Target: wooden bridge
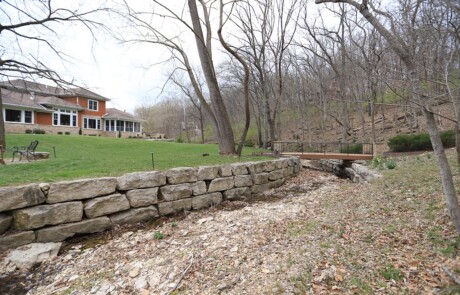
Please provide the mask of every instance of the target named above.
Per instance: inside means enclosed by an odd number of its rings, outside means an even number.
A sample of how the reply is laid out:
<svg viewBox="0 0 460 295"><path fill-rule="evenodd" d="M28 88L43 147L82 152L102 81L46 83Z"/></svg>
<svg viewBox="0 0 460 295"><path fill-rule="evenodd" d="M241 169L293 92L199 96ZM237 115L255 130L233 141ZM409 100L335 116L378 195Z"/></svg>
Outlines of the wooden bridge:
<svg viewBox="0 0 460 295"><path fill-rule="evenodd" d="M288 155L297 156L303 159L329 159L352 160L373 160L373 144L369 143L311 143L295 141L278 141L274 143L274 149L275 153L279 153L281 155Z"/></svg>

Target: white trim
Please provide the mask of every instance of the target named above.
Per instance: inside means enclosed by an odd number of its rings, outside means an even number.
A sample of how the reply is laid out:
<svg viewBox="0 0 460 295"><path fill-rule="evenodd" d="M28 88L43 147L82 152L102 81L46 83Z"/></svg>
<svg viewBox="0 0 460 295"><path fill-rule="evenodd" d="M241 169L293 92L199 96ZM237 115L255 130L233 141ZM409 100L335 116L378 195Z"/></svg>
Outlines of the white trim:
<svg viewBox="0 0 460 295"><path fill-rule="evenodd" d="M102 130L102 120L100 118L84 117L83 118L83 129L88 130ZM89 120L95 120L96 126L96 128L89 128ZM86 124L86 128L85 126ZM98 127L100 128L97 128Z"/></svg>
<svg viewBox="0 0 460 295"><path fill-rule="evenodd" d="M99 107L99 101L97 100L92 99L88 99L88 110L94 111L98 111ZM93 102L93 106L95 102L96 108L97 109L94 109L90 108L90 102Z"/></svg>
<svg viewBox="0 0 460 295"><path fill-rule="evenodd" d="M32 110L24 108L8 108L3 107L2 109L4 121L6 123L11 123L28 124L33 125L35 120L35 112ZM19 111L20 113L20 121L7 121L6 118L6 111L7 109L10 110ZM25 112L27 111L31 112L31 122L25 122Z"/></svg>
<svg viewBox="0 0 460 295"><path fill-rule="evenodd" d="M56 126L75 127L79 127L78 124L78 112L74 110L68 109L57 109L53 108L52 121L52 126ZM70 116L70 125L62 125L61 122L61 115L66 115ZM57 125L54 121L57 120ZM55 120L55 116L57 116L57 117ZM75 121L75 125L73 124Z"/></svg>

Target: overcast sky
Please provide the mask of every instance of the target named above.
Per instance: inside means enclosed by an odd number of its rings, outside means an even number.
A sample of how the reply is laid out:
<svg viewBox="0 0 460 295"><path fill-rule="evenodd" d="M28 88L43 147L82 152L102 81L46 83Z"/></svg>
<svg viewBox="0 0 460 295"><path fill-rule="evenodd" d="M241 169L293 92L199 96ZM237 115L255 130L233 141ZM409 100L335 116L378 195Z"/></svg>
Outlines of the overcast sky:
<svg viewBox="0 0 460 295"><path fill-rule="evenodd" d="M168 76L172 72L173 66L165 61L171 56L167 49L159 45L144 44L122 44L107 32L94 31L96 41L90 32L84 26L80 25L62 23L54 29L58 32L55 42L61 51L68 56L64 62L56 57L46 46L38 46L34 43L21 45L40 60L59 72L63 77L87 88L110 99L108 106L128 111L132 113L136 106L143 104L152 104L164 98L175 94L167 91L161 93ZM155 22L155 27L160 28L163 34L170 36L179 35L191 61L198 65L194 36L185 28L176 24L168 18L159 18ZM106 16L98 19L114 31L126 37L130 29L114 16ZM88 11L92 5L98 6L97 0L91 2L79 0L56 0L51 3L56 6L77 7L81 11ZM185 5L187 1L163 1L188 19L188 13ZM129 1L131 5L136 5L136 10L151 11L151 1ZM214 59L217 64L225 56L221 51L219 42L214 40ZM217 11L212 11L211 19L217 20ZM113 5L114 1L106 1L98 0ZM217 24L214 25L213 32L215 34ZM29 5L29 0L21 0ZM228 26L224 29L229 30ZM18 50L14 48L10 50Z"/></svg>

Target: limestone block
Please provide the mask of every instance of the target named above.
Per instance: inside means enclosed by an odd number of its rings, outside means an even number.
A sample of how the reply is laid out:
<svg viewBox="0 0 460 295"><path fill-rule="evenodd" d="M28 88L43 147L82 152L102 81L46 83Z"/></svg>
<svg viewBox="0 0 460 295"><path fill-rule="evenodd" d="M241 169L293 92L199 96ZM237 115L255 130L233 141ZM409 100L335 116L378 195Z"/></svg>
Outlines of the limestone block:
<svg viewBox="0 0 460 295"><path fill-rule="evenodd" d="M158 203L159 212L160 216L179 213L179 212L187 211L191 210L192 206L192 200L190 197L189 199L185 199L169 202Z"/></svg>
<svg viewBox="0 0 460 295"><path fill-rule="evenodd" d="M258 185L260 184L264 184L269 182L269 173L265 172L264 172L262 173L261 173L253 175L253 178L254 184Z"/></svg>
<svg viewBox="0 0 460 295"><path fill-rule="evenodd" d="M42 191L45 195L46 197L48 194L49 190L51 186L51 184L47 183L40 183L39 186Z"/></svg>
<svg viewBox="0 0 460 295"><path fill-rule="evenodd" d="M107 177L105 178L84 179L69 181L65 181L51 184L51 186L47 198L46 203L59 203L68 201L86 199L109 194L115 192L117 184L117 179L112 177Z"/></svg>
<svg viewBox="0 0 460 295"><path fill-rule="evenodd" d="M197 169L195 168L191 168L185 167L187 168L174 168L169 170L165 172L166 174L168 184L177 184L184 183L193 182L197 181Z"/></svg>
<svg viewBox="0 0 460 295"><path fill-rule="evenodd" d="M272 181L280 179L284 177L284 169L277 169L279 170L275 170L269 173L269 180Z"/></svg>
<svg viewBox="0 0 460 295"><path fill-rule="evenodd" d="M163 200L168 201L173 201L181 199L188 198L192 195L192 189L190 184L188 183L182 183L184 184L173 185L169 185L161 187L160 190L161 196Z"/></svg>
<svg viewBox="0 0 460 295"><path fill-rule="evenodd" d="M285 179L283 178L281 179L280 179L273 181L269 182L269 187L270 189L277 188L283 185L285 181Z"/></svg>
<svg viewBox="0 0 460 295"><path fill-rule="evenodd" d="M293 167L295 165L295 161L294 158L289 158L288 161L288 165L289 167Z"/></svg>
<svg viewBox="0 0 460 295"><path fill-rule="evenodd" d="M192 193L194 196L199 195L205 194L207 191L206 183L203 181L198 181L198 182L190 184L191 190L192 188Z"/></svg>
<svg viewBox="0 0 460 295"><path fill-rule="evenodd" d="M226 200L234 200L239 199L243 196L249 195L251 193L251 189L248 187L238 187L240 188L236 188L229 190L223 192L223 195Z"/></svg>
<svg viewBox="0 0 460 295"><path fill-rule="evenodd" d="M235 187L248 187L253 185L253 176L251 175L237 175L234 177Z"/></svg>
<svg viewBox="0 0 460 295"><path fill-rule="evenodd" d="M111 195L92 199L84 203L84 207L85 215L89 218L94 218L100 216L122 211L129 209L130 205L126 197L123 195L117 193Z"/></svg>
<svg viewBox="0 0 460 295"><path fill-rule="evenodd" d="M18 248L9 253L9 254L6 258L9 262L15 265L19 268L24 269L28 269L45 261L50 260L56 257L61 247L62 243L35 243L27 245Z"/></svg>
<svg viewBox="0 0 460 295"><path fill-rule="evenodd" d="M212 180L209 186L208 191L209 193L227 190L230 189L232 189L234 186L234 178L232 177L228 177L224 178L219 178Z"/></svg>
<svg viewBox="0 0 460 295"><path fill-rule="evenodd" d="M251 191L254 194L261 193L270 189L270 187L268 183L266 183L264 184L256 185L252 186Z"/></svg>
<svg viewBox="0 0 460 295"><path fill-rule="evenodd" d="M274 170L275 168L275 163L272 161L264 161L262 162L258 162L250 163L250 165L248 165L248 169L251 175L252 174L258 174L264 172L270 172Z"/></svg>
<svg viewBox="0 0 460 295"><path fill-rule="evenodd" d="M32 207L13 211L14 223L13 225L16 230L26 230L38 228L48 225L53 225L72 222L81 221L83 214L83 206L82 202L68 202L49 205L40 205Z"/></svg>
<svg viewBox="0 0 460 295"><path fill-rule="evenodd" d="M300 170L301 166L299 165L295 165L294 168L294 173L296 174L300 172Z"/></svg>
<svg viewBox="0 0 460 295"><path fill-rule="evenodd" d="M227 165L222 165L224 166L219 166L219 173L220 177L228 177L233 175L232 168L231 166Z"/></svg>
<svg viewBox="0 0 460 295"><path fill-rule="evenodd" d="M11 226L13 219L13 217L8 215L2 214L0 214L0 235L7 231Z"/></svg>
<svg viewBox="0 0 460 295"><path fill-rule="evenodd" d="M367 182L375 179L381 177L381 175L377 172L367 168L367 167L361 165L356 163L354 163L352 164L352 168L356 173L356 174L360 176L360 178Z"/></svg>
<svg viewBox="0 0 460 295"><path fill-rule="evenodd" d="M223 198L221 193L219 192L215 192L217 193L214 193L193 197L192 202L192 208L196 210L199 209L208 207L212 205L216 205L222 202Z"/></svg>
<svg viewBox="0 0 460 295"><path fill-rule="evenodd" d="M197 174L198 180L211 180L217 178L219 175L219 167L217 166L201 166L203 167L199 167L198 170Z"/></svg>
<svg viewBox="0 0 460 295"><path fill-rule="evenodd" d="M22 231L24 232L20 232L9 235L4 236L0 236L0 250L3 250L17 247L31 243L35 240L35 233L32 231Z"/></svg>
<svg viewBox="0 0 460 295"><path fill-rule="evenodd" d="M37 235L37 242L53 242L62 241L77 234L90 233L94 233L103 231L111 227L111 223L109 218L105 216L97 218L84 220L76 223L72 223L50 227L40 229L36 231Z"/></svg>
<svg viewBox="0 0 460 295"><path fill-rule="evenodd" d="M156 188L139 189L131 190L126 192L126 196L130 204L130 206L135 208L140 207L145 207L150 205L155 204L158 202L158 193L159 187L154 187Z"/></svg>
<svg viewBox="0 0 460 295"><path fill-rule="evenodd" d="M123 191L144 188L149 188L158 187L166 184L166 177L163 173L156 171L152 171L148 172L139 172L129 173L121 176L117 178L118 186L117 184L117 189Z"/></svg>
<svg viewBox="0 0 460 295"><path fill-rule="evenodd" d="M233 175L244 175L248 174L248 170L246 166L246 164L242 163L236 163L229 166L231 166Z"/></svg>
<svg viewBox="0 0 460 295"><path fill-rule="evenodd" d="M286 168L285 167L284 173L284 177L289 177L293 175L294 173L294 167L290 166Z"/></svg>
<svg viewBox="0 0 460 295"><path fill-rule="evenodd" d="M135 223L144 221L151 220L159 216L158 209L154 206L132 209L110 215L110 219L113 224L120 224Z"/></svg>
<svg viewBox="0 0 460 295"><path fill-rule="evenodd" d="M280 169L285 168L284 165L286 165L287 168L287 161L285 164L284 160L285 159L278 159L274 161L273 160L275 167L275 169Z"/></svg>
<svg viewBox="0 0 460 295"><path fill-rule="evenodd" d="M44 194L40 188L38 184L32 184L30 185L21 186L15 187L4 187L0 188L0 212L9 210L14 209L27 207L43 203L45 202L46 198Z"/></svg>

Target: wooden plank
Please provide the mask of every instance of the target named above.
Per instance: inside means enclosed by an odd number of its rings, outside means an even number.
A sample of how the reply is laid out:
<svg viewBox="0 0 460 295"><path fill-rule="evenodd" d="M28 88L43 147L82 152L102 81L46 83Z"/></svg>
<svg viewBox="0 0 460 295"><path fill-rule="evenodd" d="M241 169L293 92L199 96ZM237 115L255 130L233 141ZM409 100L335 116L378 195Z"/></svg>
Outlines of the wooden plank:
<svg viewBox="0 0 460 295"><path fill-rule="evenodd" d="M282 155L284 155L298 156L302 159L329 159L350 160L371 160L373 159L373 155L361 154L356 154L334 153L298 153L292 152L288 153L282 153Z"/></svg>

